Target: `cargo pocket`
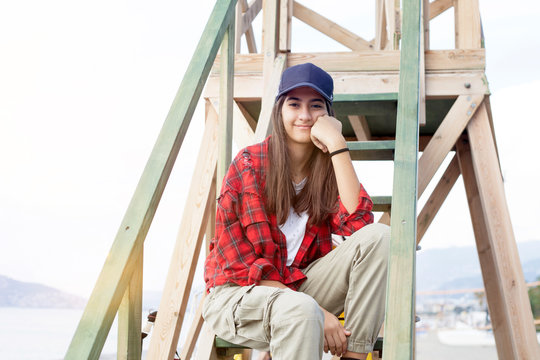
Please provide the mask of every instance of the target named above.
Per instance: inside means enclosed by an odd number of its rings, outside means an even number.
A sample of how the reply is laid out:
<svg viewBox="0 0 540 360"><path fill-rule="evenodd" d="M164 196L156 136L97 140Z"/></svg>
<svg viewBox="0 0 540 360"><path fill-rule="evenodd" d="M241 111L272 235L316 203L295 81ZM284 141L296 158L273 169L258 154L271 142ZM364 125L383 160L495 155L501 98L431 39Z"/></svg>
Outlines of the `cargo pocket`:
<svg viewBox="0 0 540 360"><path fill-rule="evenodd" d="M280 289L276 288L269 291L267 287L251 287L238 303L234 313L234 322L236 326L236 330L237 334L248 339L266 343L269 343L269 338L270 332L268 320L268 316L269 300L274 298Z"/></svg>

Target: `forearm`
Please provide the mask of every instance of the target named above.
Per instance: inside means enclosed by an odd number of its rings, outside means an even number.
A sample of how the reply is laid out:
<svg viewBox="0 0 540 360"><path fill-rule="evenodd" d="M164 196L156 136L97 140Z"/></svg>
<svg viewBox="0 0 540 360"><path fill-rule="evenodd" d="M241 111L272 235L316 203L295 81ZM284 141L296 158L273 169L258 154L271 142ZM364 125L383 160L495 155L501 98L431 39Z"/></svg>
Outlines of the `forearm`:
<svg viewBox="0 0 540 360"><path fill-rule="evenodd" d="M341 201L344 206L349 213L354 212L358 205L358 199L361 186L353 166L349 151L332 156L332 162ZM344 139L343 142L329 149L330 152L346 147L346 143Z"/></svg>

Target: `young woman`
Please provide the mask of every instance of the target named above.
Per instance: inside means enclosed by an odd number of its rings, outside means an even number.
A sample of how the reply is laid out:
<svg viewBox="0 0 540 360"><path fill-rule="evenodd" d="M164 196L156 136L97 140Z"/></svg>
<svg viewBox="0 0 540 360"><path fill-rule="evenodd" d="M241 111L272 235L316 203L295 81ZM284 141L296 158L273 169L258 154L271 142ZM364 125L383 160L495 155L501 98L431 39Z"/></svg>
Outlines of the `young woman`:
<svg viewBox="0 0 540 360"><path fill-rule="evenodd" d="M233 161L224 179L217 206L216 235L210 245L210 253L205 262L205 278L208 295L204 302L203 316L219 336L228 341L257 349L270 350L274 360L321 359L323 350L345 358L364 359L372 349L383 320L384 312L389 234L388 227L373 223L372 202L356 176L339 121L332 116L333 81L330 75L313 64L305 63L284 70L272 115L272 134L264 142L243 149ZM331 234L352 236L332 251ZM345 310L345 327L335 317Z"/></svg>

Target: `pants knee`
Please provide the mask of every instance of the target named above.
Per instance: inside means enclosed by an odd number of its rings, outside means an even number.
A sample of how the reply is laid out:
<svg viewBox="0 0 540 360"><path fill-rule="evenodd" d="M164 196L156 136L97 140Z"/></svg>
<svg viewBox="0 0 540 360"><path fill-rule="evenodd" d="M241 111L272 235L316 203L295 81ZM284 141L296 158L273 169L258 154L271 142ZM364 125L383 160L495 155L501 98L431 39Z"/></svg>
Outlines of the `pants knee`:
<svg viewBox="0 0 540 360"><path fill-rule="evenodd" d="M306 321L314 321L320 323L322 327L324 324L324 316L318 303L310 296L301 292L296 292L285 288L283 295L278 297L274 303L273 306L272 312L276 312L277 316L273 317L277 322Z"/></svg>

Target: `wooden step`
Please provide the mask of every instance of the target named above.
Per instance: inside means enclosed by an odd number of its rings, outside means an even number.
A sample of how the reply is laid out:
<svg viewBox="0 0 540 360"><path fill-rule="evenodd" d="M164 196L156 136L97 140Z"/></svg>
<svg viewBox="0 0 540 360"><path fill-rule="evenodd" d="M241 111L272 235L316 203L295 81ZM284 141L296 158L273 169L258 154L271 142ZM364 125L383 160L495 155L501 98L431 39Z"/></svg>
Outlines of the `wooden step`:
<svg viewBox="0 0 540 360"><path fill-rule="evenodd" d="M393 160L394 158L395 140L380 140L378 141L351 141L347 142L347 145L350 150L352 160Z"/></svg>
<svg viewBox="0 0 540 360"><path fill-rule="evenodd" d="M216 336L215 341L215 346L217 351L218 349L218 354L222 356L228 356L236 354L241 353L241 350L250 348L243 346L234 344L224 340ZM383 342L383 337L378 337L374 346L374 351L378 351L380 358L382 354Z"/></svg>
<svg viewBox="0 0 540 360"><path fill-rule="evenodd" d="M392 197L390 196L372 196L371 198L373 202L373 209L371 210L378 212L386 212L390 211L391 207Z"/></svg>

